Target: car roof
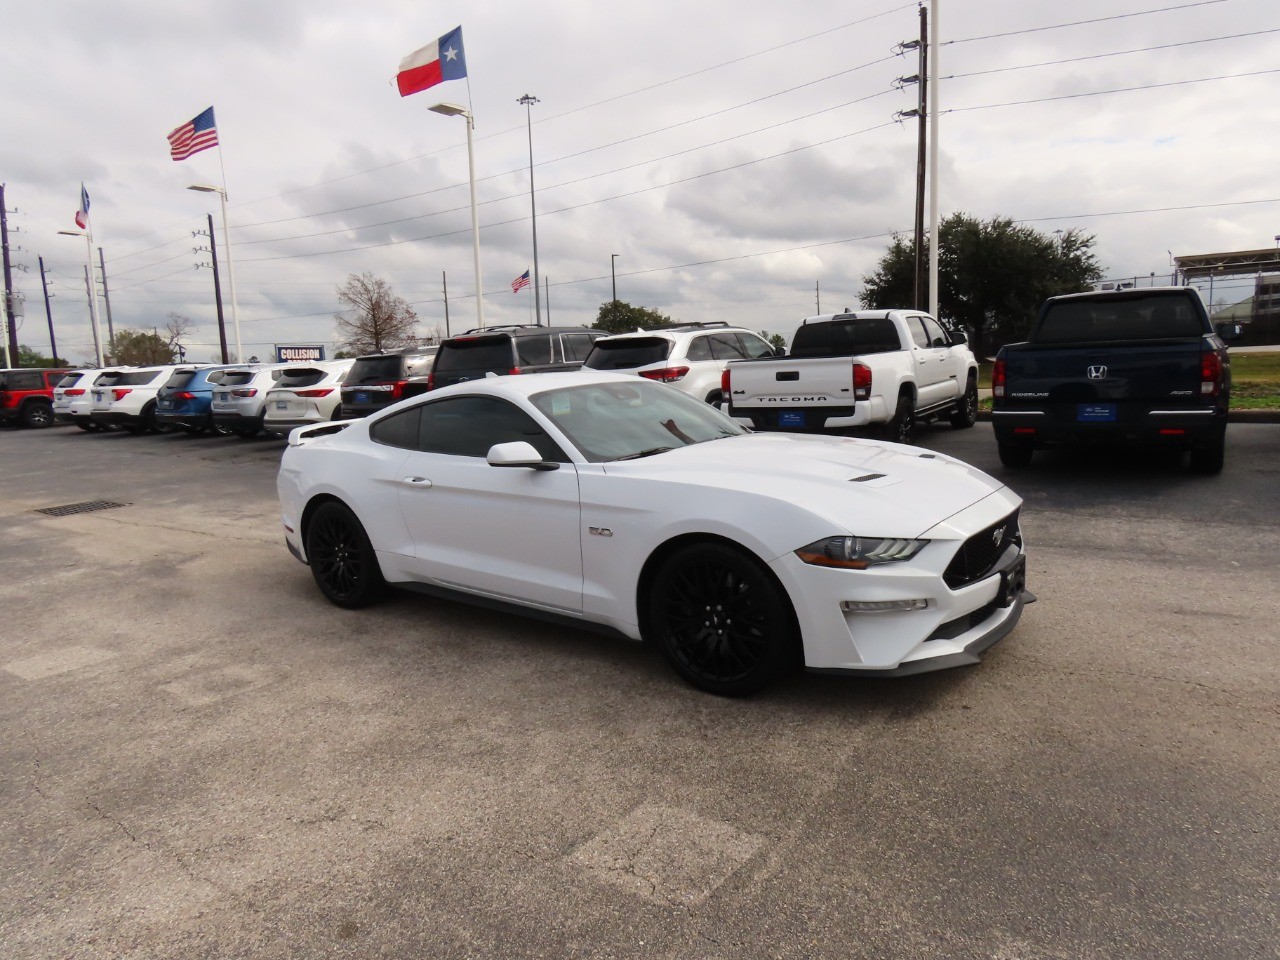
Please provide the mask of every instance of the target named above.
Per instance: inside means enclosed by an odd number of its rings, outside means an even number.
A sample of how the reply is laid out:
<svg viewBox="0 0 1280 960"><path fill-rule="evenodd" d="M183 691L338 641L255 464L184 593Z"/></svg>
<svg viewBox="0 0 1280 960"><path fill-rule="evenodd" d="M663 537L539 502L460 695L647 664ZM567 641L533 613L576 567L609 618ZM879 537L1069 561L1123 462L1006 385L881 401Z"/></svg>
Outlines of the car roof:
<svg viewBox="0 0 1280 960"><path fill-rule="evenodd" d="M676 326L609 335L600 339L608 341L649 337L659 337L673 340L682 335L694 335L702 333L729 332L746 332L758 336L757 332L741 326L733 326L718 322L704 324L684 324Z"/></svg>

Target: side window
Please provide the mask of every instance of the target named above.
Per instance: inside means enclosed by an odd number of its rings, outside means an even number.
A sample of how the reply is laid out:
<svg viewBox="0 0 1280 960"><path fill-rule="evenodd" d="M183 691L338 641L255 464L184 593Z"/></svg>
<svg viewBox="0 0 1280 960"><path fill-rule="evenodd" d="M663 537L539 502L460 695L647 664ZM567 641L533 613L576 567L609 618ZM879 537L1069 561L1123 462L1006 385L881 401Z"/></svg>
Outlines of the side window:
<svg viewBox="0 0 1280 960"><path fill-rule="evenodd" d="M906 318L907 325L911 333L914 344L918 347L925 348L929 347L930 343L928 335L919 316L911 316Z"/></svg>
<svg viewBox="0 0 1280 960"><path fill-rule="evenodd" d="M414 408L388 416L374 422L370 427L370 438L375 442L390 446L408 449L415 449L418 442L421 407Z"/></svg>
<svg viewBox="0 0 1280 960"><path fill-rule="evenodd" d="M519 363L523 366L545 365L552 362L551 336L543 334L515 338Z"/></svg>
<svg viewBox="0 0 1280 960"><path fill-rule="evenodd" d="M41 373L14 372L9 375L8 389L15 391L30 391L43 389Z"/></svg>
<svg viewBox="0 0 1280 960"><path fill-rule="evenodd" d="M753 359L773 355L773 349L771 345L761 338L753 334L740 332L738 335L748 356Z"/></svg>
<svg viewBox="0 0 1280 960"><path fill-rule="evenodd" d="M582 333L562 334L561 341L564 359L568 361L584 361L590 352L594 339L588 334Z"/></svg>
<svg viewBox="0 0 1280 960"><path fill-rule="evenodd" d="M923 324L931 346L937 347L948 347L950 342L949 338L938 323L933 318L926 316L921 316L921 320Z"/></svg>
<svg viewBox="0 0 1280 960"><path fill-rule="evenodd" d="M689 344L686 353L686 359L690 361L708 361L713 359L711 346L708 337L704 336L700 336L692 339Z"/></svg>
<svg viewBox="0 0 1280 960"><path fill-rule="evenodd" d="M713 333L708 339L710 340L713 357L718 360L727 360L746 359L747 355L743 349L736 335L731 332Z"/></svg>
<svg viewBox="0 0 1280 960"><path fill-rule="evenodd" d="M422 412L417 448L426 452L484 459L494 444L521 441L530 442L546 461L568 462L568 457L531 417L510 403L492 397L458 397L426 403L416 408Z"/></svg>

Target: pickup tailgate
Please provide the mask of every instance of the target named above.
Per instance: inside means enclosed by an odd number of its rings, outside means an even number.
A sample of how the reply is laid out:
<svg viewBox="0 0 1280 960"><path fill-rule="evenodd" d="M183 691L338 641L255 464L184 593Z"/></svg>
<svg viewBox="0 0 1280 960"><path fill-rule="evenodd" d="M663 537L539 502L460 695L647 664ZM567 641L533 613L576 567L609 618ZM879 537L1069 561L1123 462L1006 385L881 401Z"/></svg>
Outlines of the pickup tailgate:
<svg viewBox="0 0 1280 960"><path fill-rule="evenodd" d="M849 357L829 358L778 359L734 362L729 365L731 406L743 409L793 409L839 407L853 408L854 400L852 361Z"/></svg>
<svg viewBox="0 0 1280 960"><path fill-rule="evenodd" d="M1029 344L1007 347L1005 405L1012 407L1027 405L1089 403L1194 405L1200 403L1201 361L1201 337L1172 340L1110 343L1103 345L1045 345Z"/></svg>

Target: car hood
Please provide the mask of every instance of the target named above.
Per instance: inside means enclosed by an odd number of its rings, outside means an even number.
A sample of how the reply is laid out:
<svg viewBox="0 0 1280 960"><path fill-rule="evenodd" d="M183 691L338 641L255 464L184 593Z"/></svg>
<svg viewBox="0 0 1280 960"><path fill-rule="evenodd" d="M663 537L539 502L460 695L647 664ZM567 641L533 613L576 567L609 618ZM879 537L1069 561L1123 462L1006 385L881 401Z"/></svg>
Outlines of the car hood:
<svg viewBox="0 0 1280 960"><path fill-rule="evenodd" d="M800 506L860 536L889 536L918 535L1004 487L1002 483L960 460L916 447L864 439L772 433L761 433L701 443L636 460L604 463L606 473L703 486L775 498Z"/></svg>

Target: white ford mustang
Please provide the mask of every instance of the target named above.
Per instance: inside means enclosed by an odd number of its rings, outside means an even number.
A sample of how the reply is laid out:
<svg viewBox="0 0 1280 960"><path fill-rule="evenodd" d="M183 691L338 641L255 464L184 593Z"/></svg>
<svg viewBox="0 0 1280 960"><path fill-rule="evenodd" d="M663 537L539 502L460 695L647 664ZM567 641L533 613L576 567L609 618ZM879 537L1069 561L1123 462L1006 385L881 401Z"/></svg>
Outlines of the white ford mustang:
<svg viewBox="0 0 1280 960"><path fill-rule="evenodd" d="M490 378L449 387L400 403L369 419L298 428L290 436L277 481L286 540L328 599L344 608L367 605L387 583L650 640L688 682L711 692L735 696L755 691L796 663L814 670L897 676L977 662L979 653L1011 631L1032 595L1025 590L1025 560L1018 520L1021 499L996 480L953 458L908 446L851 438L750 433L712 407L663 385L614 374L580 372Z"/></svg>

